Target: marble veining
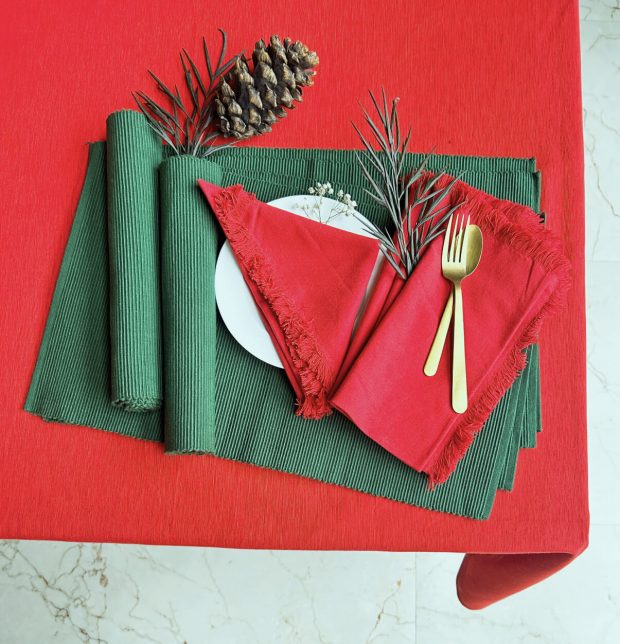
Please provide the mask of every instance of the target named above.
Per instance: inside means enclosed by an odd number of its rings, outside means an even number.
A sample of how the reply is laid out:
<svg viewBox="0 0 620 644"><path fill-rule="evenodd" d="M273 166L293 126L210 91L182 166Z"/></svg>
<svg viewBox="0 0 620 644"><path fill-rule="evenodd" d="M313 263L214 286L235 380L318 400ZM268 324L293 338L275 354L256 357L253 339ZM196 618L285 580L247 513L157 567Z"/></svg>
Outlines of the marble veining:
<svg viewBox="0 0 620 644"><path fill-rule="evenodd" d="M364 553L321 553L258 551L48 542L0 541L0 644L59 642L107 644L145 642L172 644L212 642L249 644L303 642L323 644L346 642L394 642L400 644L414 642L415 602L414 554Z"/></svg>
<svg viewBox="0 0 620 644"><path fill-rule="evenodd" d="M582 22L593 21L620 21L620 0L583 0L580 4L580 18Z"/></svg>

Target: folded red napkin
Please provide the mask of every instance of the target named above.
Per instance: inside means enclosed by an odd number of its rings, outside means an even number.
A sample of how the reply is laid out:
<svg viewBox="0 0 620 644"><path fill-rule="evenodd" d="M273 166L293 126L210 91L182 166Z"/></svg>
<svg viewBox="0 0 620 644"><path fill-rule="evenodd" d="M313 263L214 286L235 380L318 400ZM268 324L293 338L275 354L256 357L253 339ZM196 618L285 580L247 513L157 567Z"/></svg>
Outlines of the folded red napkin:
<svg viewBox="0 0 620 644"><path fill-rule="evenodd" d="M350 341L354 324L379 252L376 240L337 229L265 204L239 186L223 189L203 181L198 181L230 243L238 263L274 343L297 397L299 415L316 419L332 411L328 398Z"/></svg>
<svg viewBox="0 0 620 644"><path fill-rule="evenodd" d="M526 364L523 349L535 340L544 317L560 306L569 285L569 266L556 241L531 209L498 199L458 181L445 201L447 208L462 202L461 211L483 230L484 250L478 270L463 282L469 409L462 415L456 414L451 407L451 346L446 347L436 376L427 378L422 370L451 286L441 275L442 237L431 243L408 280L401 279L388 262L384 263L351 342L351 335L378 252L377 241L320 224L264 204L238 186L223 189L200 180L202 188L224 230L297 395L299 415L317 419L336 407L367 435L410 466L429 475L430 483L445 482L497 403ZM435 186L441 190L452 178L444 176Z"/></svg>
<svg viewBox="0 0 620 644"><path fill-rule="evenodd" d="M449 336L437 374L433 377L424 376L423 367L451 287L441 274L442 237L432 242L407 281L403 281L386 262L346 360L331 402L371 438L416 470L426 472L432 484L446 481L488 416L525 365L524 347L535 341L544 318L561 306L570 283L568 262L563 255L556 239L540 224L538 216L529 208L495 198L458 181L444 205L463 204L459 211L469 216L483 231L484 249L479 267L475 273L462 282L469 405L465 414L456 414L451 408L451 345ZM445 177L436 187L442 188L451 178Z"/></svg>

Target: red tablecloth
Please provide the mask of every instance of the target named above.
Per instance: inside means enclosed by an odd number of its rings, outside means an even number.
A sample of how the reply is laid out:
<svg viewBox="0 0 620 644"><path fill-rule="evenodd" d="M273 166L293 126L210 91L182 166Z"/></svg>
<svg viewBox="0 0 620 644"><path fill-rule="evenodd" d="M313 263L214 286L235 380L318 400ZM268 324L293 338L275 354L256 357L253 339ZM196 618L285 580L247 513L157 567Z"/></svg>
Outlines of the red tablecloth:
<svg viewBox="0 0 620 644"><path fill-rule="evenodd" d="M175 2L36 2L31 0L4 6L0 37L3 96L0 183L3 192L0 265L0 537L260 548L455 551L490 554L468 555L459 576L459 595L466 605L477 608L530 584L558 569L586 547L588 531L586 450L583 163L577 0L489 2L485 0L390 1L289 3L271 0L261 7L244 0L217 3ZM402 120L413 124L415 148L455 154L535 156L543 173L543 205L551 228L563 237L576 276L568 312L548 323L540 340L544 428L537 449L521 452L514 492L500 494L489 522L480 522L443 515L297 477L204 456L166 457L160 446L84 428L47 424L22 410L86 163L86 141L104 138L105 116L115 109L132 106L130 90L151 88L147 66L166 79L180 78L177 53L182 46L199 55L202 33L216 41L216 26L228 29L232 50L251 49L255 40L275 32L301 39L319 52L321 60L316 86L306 91L304 104L259 143L276 146L358 147L349 119L360 114L355 100L383 84L390 94L399 94Z"/></svg>

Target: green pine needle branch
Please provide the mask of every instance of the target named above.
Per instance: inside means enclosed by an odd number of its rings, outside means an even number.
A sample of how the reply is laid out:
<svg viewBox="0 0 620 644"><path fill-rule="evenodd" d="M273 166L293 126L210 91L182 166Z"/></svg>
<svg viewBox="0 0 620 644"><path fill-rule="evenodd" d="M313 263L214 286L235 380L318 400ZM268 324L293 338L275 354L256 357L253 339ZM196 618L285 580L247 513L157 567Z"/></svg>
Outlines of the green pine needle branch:
<svg viewBox="0 0 620 644"><path fill-rule="evenodd" d="M213 101L221 80L235 63L239 55L226 60L227 38L226 32L219 28L222 38L219 56L214 67L205 39L203 37L203 50L206 68L206 77L198 68L184 48L180 55L186 93L185 100L176 84L172 90L162 80L149 70L149 74L155 82L157 89L164 95L165 100L159 103L144 92L138 90L132 94L140 110L146 118L149 125L167 145L169 145L177 155L186 154L199 157L206 157L218 150L229 146L234 143L218 145L215 142L219 135L214 123Z"/></svg>
<svg viewBox="0 0 620 644"><path fill-rule="evenodd" d="M412 193L412 186L423 177L431 155L425 155L420 165L410 172L405 169L408 147L411 136L411 129L402 137L397 108L398 98L394 98L389 106L384 89L380 101L370 91L369 93L376 115L375 120L364 107L360 105L367 125L372 135L369 140L353 122L354 127L364 147L363 151L356 154L362 172L369 185L364 191L375 202L387 209L393 230L382 229L375 225L363 222L368 232L379 240L382 253L403 280L413 272L426 246L444 232L448 219L462 204L451 207L442 204L460 177L453 178L444 188L437 188L438 183L447 173L440 172L419 182Z"/></svg>

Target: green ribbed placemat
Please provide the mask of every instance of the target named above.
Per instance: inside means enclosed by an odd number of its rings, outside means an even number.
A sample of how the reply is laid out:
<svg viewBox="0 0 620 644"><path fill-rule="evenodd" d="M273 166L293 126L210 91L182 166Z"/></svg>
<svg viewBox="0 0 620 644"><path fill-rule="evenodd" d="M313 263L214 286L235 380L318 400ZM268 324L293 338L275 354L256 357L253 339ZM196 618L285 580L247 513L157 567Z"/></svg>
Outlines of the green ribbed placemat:
<svg viewBox="0 0 620 644"><path fill-rule="evenodd" d="M111 114L107 120L108 232L110 265L110 322L111 394L113 403L130 411L140 412L159 408L163 398L159 263L159 221L157 169L161 161L161 145L142 115L134 111L127 110Z"/></svg>
<svg viewBox="0 0 620 644"><path fill-rule="evenodd" d="M403 464L365 436L341 415L335 414L318 422L305 421L293 415L293 395L284 373L253 358L230 335L218 319L216 362L215 455L314 478L419 506L480 519L488 517L505 465L515 414L521 413L517 386L506 393L448 482L429 492L426 477ZM163 440L163 424L161 412L129 414L110 404L110 353L108 329L108 261L106 249L105 144L92 145L87 175L61 269L41 349L25 408L47 419L95 427L150 440ZM317 180L328 181L352 194L367 217L380 224L386 216L365 197L352 151L239 148L226 150L213 157L223 168L223 185L240 182L265 201L304 191ZM464 181L498 196L536 207L540 185L533 160L437 157L432 160L431 169L445 168L452 173L463 171ZM411 154L409 163L412 167L421 157ZM170 312L163 308L164 320Z"/></svg>
<svg viewBox="0 0 620 644"><path fill-rule="evenodd" d="M525 448L536 448L537 434L542 429L541 422L541 410L540 403L536 405L531 405L531 418L529 423L521 435L520 447ZM540 401L540 371L535 369L528 381L528 396L533 401ZM533 345L531 348L533 356L538 363L539 360L539 349L537 345Z"/></svg>
<svg viewBox="0 0 620 644"><path fill-rule="evenodd" d="M532 347L528 347L527 351L528 355L528 361L520 379L512 386L518 389L519 402L515 411L521 411L521 414L517 413L511 418L512 426L509 443L499 484L499 489L509 491L513 488L516 471L518 452L520 448L521 437L523 433L528 432L529 423L532 421L530 412L528 392L529 388L528 384L532 374L532 370L537 367L537 361L536 356L532 351Z"/></svg>
<svg viewBox="0 0 620 644"><path fill-rule="evenodd" d="M164 436L167 451L175 453L214 452L215 442L216 319L217 318L214 279L217 254L217 223L196 183L198 177L215 184L221 184L222 170L220 166L207 160L188 156L175 156L164 161L160 166L161 206L162 301L164 340L164 381L166 394L164 408Z"/></svg>

